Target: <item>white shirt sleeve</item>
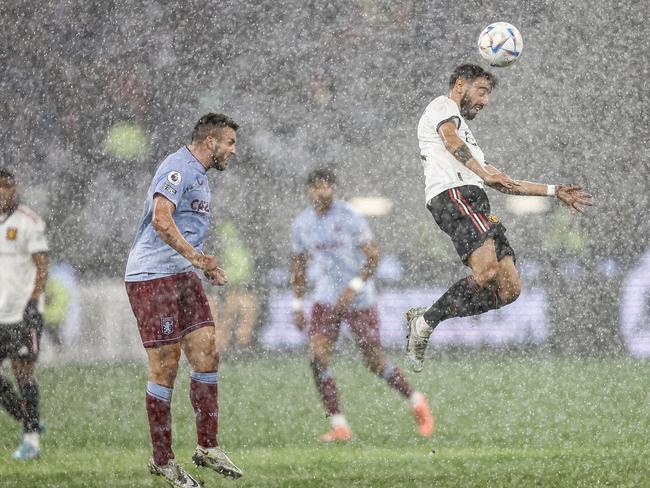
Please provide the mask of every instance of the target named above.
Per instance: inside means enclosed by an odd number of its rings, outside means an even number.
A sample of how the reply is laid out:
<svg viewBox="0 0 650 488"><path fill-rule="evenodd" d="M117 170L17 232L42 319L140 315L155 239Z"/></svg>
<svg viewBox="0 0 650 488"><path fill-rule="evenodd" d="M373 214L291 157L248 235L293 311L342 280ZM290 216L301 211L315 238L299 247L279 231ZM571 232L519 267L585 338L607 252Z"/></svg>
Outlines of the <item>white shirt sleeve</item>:
<svg viewBox="0 0 650 488"><path fill-rule="evenodd" d="M457 129L460 127L461 118L459 109L455 102L447 97L439 97L429 104L425 111L428 119L431 124L431 128L437 133L441 125L449 121L454 121Z"/></svg>
<svg viewBox="0 0 650 488"><path fill-rule="evenodd" d="M34 225L30 227L30 230L28 234L27 245L27 253L32 254L39 253L48 251L48 245L45 230L45 222L39 219Z"/></svg>

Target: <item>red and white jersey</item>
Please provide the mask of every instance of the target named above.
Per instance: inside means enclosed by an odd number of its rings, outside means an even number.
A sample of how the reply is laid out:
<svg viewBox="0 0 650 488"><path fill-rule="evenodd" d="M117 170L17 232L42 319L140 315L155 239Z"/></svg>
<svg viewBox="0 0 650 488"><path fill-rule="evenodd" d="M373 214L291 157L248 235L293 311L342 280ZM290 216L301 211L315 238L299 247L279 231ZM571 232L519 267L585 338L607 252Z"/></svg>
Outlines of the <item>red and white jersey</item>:
<svg viewBox="0 0 650 488"><path fill-rule="evenodd" d="M34 289L37 269L32 259L32 254L49 251L45 231L45 224L41 218L29 208L21 204L10 215L0 214L0 324L18 323L22 320L24 310Z"/></svg>
<svg viewBox="0 0 650 488"><path fill-rule="evenodd" d="M447 189L467 185L474 185L483 187L483 180L476 174L459 161L446 149L438 131L439 127L445 122L453 121L457 128L458 136L464 141L474 157L481 165L485 165L483 152L478 145L465 120L461 115L458 105L452 100L446 96L440 96L429 103L420 119L418 126L418 135L421 159L424 169L426 202Z"/></svg>

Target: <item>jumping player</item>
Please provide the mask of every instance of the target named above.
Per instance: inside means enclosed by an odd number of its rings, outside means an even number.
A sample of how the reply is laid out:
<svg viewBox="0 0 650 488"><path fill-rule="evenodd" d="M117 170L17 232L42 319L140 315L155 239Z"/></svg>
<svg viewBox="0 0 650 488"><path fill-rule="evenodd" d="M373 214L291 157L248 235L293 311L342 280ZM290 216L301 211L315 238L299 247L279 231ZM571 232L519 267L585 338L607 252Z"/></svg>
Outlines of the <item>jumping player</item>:
<svg viewBox="0 0 650 488"><path fill-rule="evenodd" d="M218 396L217 385L218 355L216 351L213 319L201 282L193 268L199 269L212 284L225 285L226 277L214 256L202 254L203 240L209 228L211 193L206 172L212 168L223 171L227 168L230 157L235 154L237 123L223 114L209 113L200 118L194 127L191 144L168 156L157 169L145 199L145 212L130 252L125 275L126 288L148 358L149 374L146 396L146 405L154 454L148 465L151 473L162 477L174 486L199 487L197 481L176 461L172 449L171 402L174 383L182 350L191 366L190 399L195 412L198 442L192 458L195 464L209 468L227 477L239 478L243 473L217 444Z"/></svg>
<svg viewBox="0 0 650 488"><path fill-rule="evenodd" d="M20 394L20 398L7 379L0 375L0 404L10 415L23 424L22 442L13 455L14 460L31 460L40 457L40 433L42 429L39 414L39 389L35 374L43 322L40 307L47 280L48 258L48 247L43 220L28 207L18 203L16 182L13 173L0 168L0 362L9 357Z"/></svg>
<svg viewBox="0 0 650 488"><path fill-rule="evenodd" d="M431 436L434 429L434 420L424 395L413 390L397 366L386 359L380 342L379 324L374 285L371 278L379 262L379 251L366 220L345 203L335 198L335 176L330 170L316 170L309 175L307 182L307 194L313 205L297 216L292 227L293 256L291 281L294 291L295 325L302 331L306 326L301 302L307 289L306 276L307 263L311 260L314 268L314 303L308 330L311 364L315 381L331 425L331 430L321 437L322 442L345 441L352 439L352 431L341 410L335 381L329 366L333 347L337 340L342 320L348 323L363 354L367 367L401 394L408 399L422 436Z"/></svg>
<svg viewBox="0 0 650 488"><path fill-rule="evenodd" d="M466 64L457 67L450 78L448 95L435 98L427 107L419 122L418 135L422 163L424 167L427 207L439 227L450 236L463 263L472 269L472 274L456 283L429 308L412 308L406 314L408 332L406 354L415 372L421 371L425 352L431 333L440 322L449 318L480 314L513 302L520 295L520 280L515 264L515 254L505 235L505 228L496 215L491 214L490 204L484 189L485 185L507 194L547 196L555 198L581 213L584 206L591 205L591 196L575 184L550 185L511 179L508 175L485 162L484 156L466 122L475 118L478 113L488 105L490 95L496 85L496 77L476 65Z"/></svg>

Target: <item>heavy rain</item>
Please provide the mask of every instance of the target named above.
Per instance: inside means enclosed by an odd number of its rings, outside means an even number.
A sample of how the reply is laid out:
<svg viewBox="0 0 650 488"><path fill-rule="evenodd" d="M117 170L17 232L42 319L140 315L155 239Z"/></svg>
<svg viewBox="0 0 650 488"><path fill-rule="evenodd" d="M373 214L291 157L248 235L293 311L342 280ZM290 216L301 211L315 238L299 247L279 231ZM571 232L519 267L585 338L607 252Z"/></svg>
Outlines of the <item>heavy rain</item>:
<svg viewBox="0 0 650 488"><path fill-rule="evenodd" d="M113 1L75 0L48 3L7 1L0 8L0 101L2 109L0 188L0 487L166 486L218 486L234 483L243 487L650 486L650 395L650 227L647 216L650 167L649 78L650 26L639 2L371 0ZM417 124L432 99L449 94L449 78L458 65L477 64L498 78L488 103L468 126L486 161L514 179L552 185L577 184L593 196L593 204L579 214L553 197L510 195L485 187L493 216L505 226L522 286L518 299L495 310L453 315L433 329L421 373L413 372L405 354L408 309L429 306L472 273L428 209ZM190 330L172 346L182 351L177 378L162 359L167 377L157 375L150 351L165 350L147 343L124 275L133 242L151 200L147 192L162 161L185 146L213 151L214 136L194 144L191 134L201 115L223 112L238 123L236 149L225 171L207 171L212 198L199 209L208 231L196 266L208 302L191 305L177 316L155 316L164 336L203 306L216 324ZM353 297L346 313L324 305L318 284L324 262L344 244L318 241L328 229L345 240L349 228L359 229L357 272L329 269ZM521 56L509 67L491 67L479 54L476 41L483 28L498 20L517 26L524 40ZM308 178L320 169L335 176L335 198L346 210L334 226L298 228L297 218L315 207ZM235 468L204 466L196 446L212 449L218 416L218 443L244 475L239 479ZM210 283L214 268L203 274L205 257L214 256L230 281L221 287ZM20 242L39 219L45 222L47 246ZM47 284L39 291L40 272L27 270L43 254L49 258ZM168 405L173 420L161 428L153 398ZM201 383L218 391L218 405L200 399ZM370 309L376 322L359 333L355 320ZM173 433L173 456L159 446L161 432ZM331 312L337 327L325 331L317 321ZM17 204L5 203L7 186L16 186ZM214 331L200 346L186 337ZM175 457L182 471L163 471ZM35 365L36 374L24 376L24 364Z"/></svg>

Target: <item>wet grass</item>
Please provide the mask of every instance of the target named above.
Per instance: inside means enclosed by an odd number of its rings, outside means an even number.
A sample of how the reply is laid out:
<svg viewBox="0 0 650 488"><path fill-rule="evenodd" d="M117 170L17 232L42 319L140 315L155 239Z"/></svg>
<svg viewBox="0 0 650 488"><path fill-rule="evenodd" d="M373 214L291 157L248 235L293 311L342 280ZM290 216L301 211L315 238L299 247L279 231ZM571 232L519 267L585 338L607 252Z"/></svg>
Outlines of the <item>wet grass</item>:
<svg viewBox="0 0 650 488"><path fill-rule="evenodd" d="M343 406L355 433L355 440L347 445L321 446L316 439L327 427L303 352L291 357L223 362L220 375L220 442L245 471L245 477L234 482L195 468L188 462L195 442L192 410L188 398L188 370L185 366L178 379L173 399L174 443L177 459L204 481L204 486L277 487L425 487L537 487L650 486L650 414L650 363L618 357L579 360L538 357L495 356L431 360L421 374L408 377L432 398L440 426L432 439L418 439L405 401L364 370L357 357L339 357L333 368L340 388ZM9 458L18 441L19 428L6 414L0 413L0 487L97 487L166 486L148 474L145 464L150 454L143 394L147 375L144 365L99 366L89 367L71 366L41 369L43 413L49 429L43 439L43 458L36 463L14 463Z"/></svg>

